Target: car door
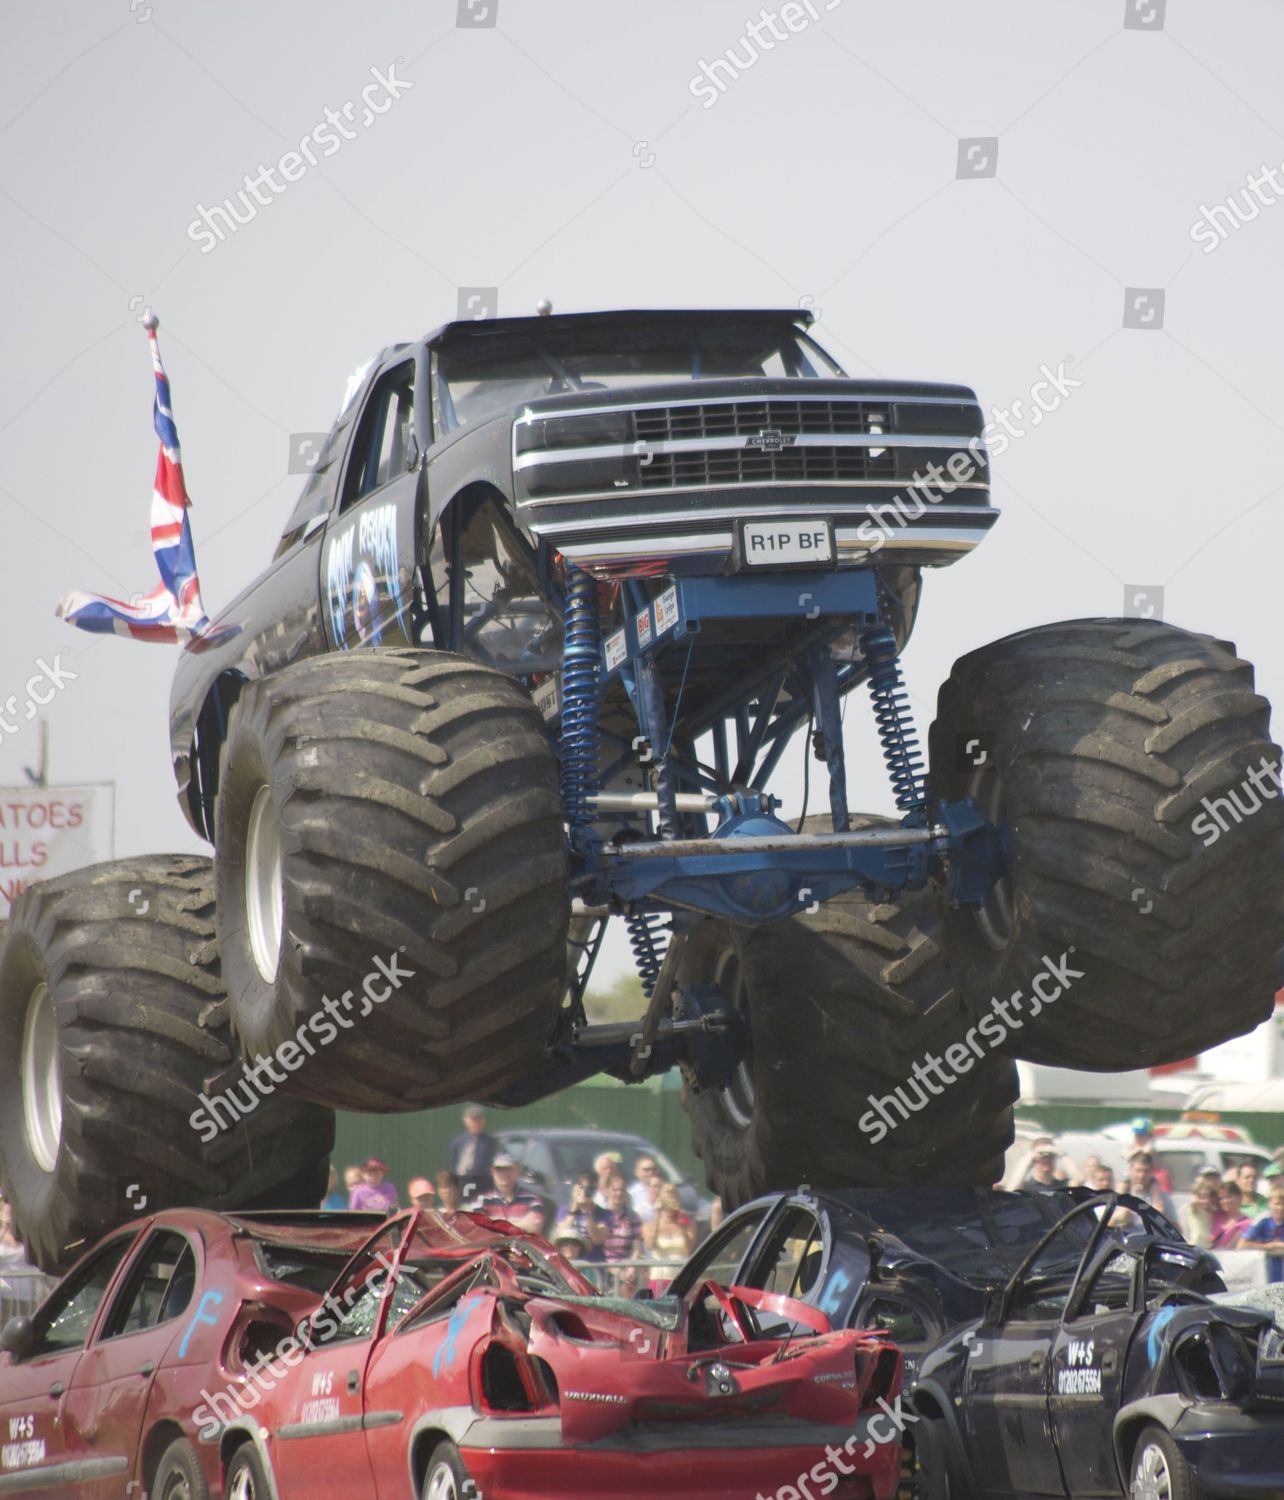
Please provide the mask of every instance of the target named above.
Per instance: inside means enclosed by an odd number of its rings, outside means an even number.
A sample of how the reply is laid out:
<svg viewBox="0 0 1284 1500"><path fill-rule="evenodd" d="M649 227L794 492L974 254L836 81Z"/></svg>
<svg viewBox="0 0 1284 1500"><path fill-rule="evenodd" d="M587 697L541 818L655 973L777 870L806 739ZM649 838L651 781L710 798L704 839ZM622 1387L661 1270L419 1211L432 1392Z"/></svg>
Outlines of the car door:
<svg viewBox="0 0 1284 1500"><path fill-rule="evenodd" d="M1120 1490L1113 1445L1113 1419L1120 1406L1126 1353L1139 1318L1138 1299L1141 1293L1142 1257L1109 1244L1103 1251L1097 1268L1085 1279L1084 1290L1076 1294L1056 1338L1051 1357L1049 1405L1066 1488L1075 1496L1116 1496Z"/></svg>
<svg viewBox="0 0 1284 1500"><path fill-rule="evenodd" d="M147 1237L114 1290L99 1327L75 1371L65 1401L67 1423L78 1431L86 1453L127 1456L132 1473L156 1370L179 1330L179 1320L193 1300L201 1264L196 1241L173 1227L157 1227ZM104 1474L96 1479L84 1479L78 1491L78 1500L114 1500L120 1493L120 1478Z"/></svg>
<svg viewBox="0 0 1284 1500"><path fill-rule="evenodd" d="M327 633L333 647L344 650L367 646L395 647L418 644L416 581L423 472L420 443L422 418L416 419L416 359L407 356L382 373L371 385L349 454L336 510L328 526L321 562L321 586Z"/></svg>
<svg viewBox="0 0 1284 1500"><path fill-rule="evenodd" d="M373 1479L364 1436L364 1390L367 1362L382 1325L385 1301L395 1284L398 1252L409 1225L418 1218L414 1213L393 1219L351 1260L309 1322L308 1352L282 1386L278 1403L277 1462L281 1500L309 1500L321 1493L358 1497L373 1493Z"/></svg>
<svg viewBox="0 0 1284 1500"><path fill-rule="evenodd" d="M21 1493L29 1475L32 1488L54 1493L71 1493L72 1475L87 1482L109 1479L121 1493L130 1461L124 1452L101 1451L86 1445L66 1410L67 1394L100 1315L104 1303L138 1237L137 1228L113 1236L56 1287L32 1318L33 1340L29 1351L20 1359L8 1354L0 1356L0 1483L5 1491Z"/></svg>

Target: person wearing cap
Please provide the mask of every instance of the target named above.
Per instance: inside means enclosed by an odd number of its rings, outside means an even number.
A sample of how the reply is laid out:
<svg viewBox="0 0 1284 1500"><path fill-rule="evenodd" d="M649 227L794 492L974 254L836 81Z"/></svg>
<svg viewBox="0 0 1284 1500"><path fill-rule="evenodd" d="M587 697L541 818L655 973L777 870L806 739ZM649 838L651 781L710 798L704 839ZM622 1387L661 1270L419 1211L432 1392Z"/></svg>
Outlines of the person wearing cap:
<svg viewBox="0 0 1284 1500"><path fill-rule="evenodd" d="M451 1141L449 1169L460 1178L465 1198L487 1193L491 1185L491 1169L496 1157L500 1152L500 1141L486 1131L487 1119L485 1110L479 1105L469 1105L462 1114L465 1130Z"/></svg>
<svg viewBox="0 0 1284 1500"><path fill-rule="evenodd" d="M432 1209L436 1207L434 1186L427 1178L417 1177L408 1183L408 1195L409 1205L422 1209Z"/></svg>
<svg viewBox="0 0 1284 1500"><path fill-rule="evenodd" d="M1050 1142L1036 1145L1029 1172L1022 1185L1023 1190L1046 1194L1061 1191L1068 1186L1066 1178L1057 1174L1056 1167L1058 1156L1057 1148Z"/></svg>
<svg viewBox="0 0 1284 1500"><path fill-rule="evenodd" d="M384 1180L388 1169L387 1164L377 1157L371 1156L363 1165L364 1181L353 1190L351 1197L351 1208L355 1210L373 1210L387 1215L396 1211L399 1205L396 1186Z"/></svg>
<svg viewBox="0 0 1284 1500"><path fill-rule="evenodd" d="M543 1225L543 1208L539 1197L518 1188L519 1165L509 1154L501 1153L495 1157L492 1166L493 1190L482 1197L475 1210L491 1218L505 1220L524 1232L539 1233Z"/></svg>

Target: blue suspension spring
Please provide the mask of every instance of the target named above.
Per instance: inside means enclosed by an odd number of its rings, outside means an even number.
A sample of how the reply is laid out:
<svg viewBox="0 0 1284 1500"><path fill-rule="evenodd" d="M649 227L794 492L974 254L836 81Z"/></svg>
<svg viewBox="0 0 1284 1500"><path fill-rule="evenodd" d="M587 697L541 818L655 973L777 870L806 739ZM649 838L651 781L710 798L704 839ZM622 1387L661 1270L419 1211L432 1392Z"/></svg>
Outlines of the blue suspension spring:
<svg viewBox="0 0 1284 1500"><path fill-rule="evenodd" d="M895 635L889 626L881 624L862 633L861 646L869 672L869 684L877 728L898 809L906 814L925 805L927 799L925 767L904 684Z"/></svg>
<svg viewBox="0 0 1284 1500"><path fill-rule="evenodd" d="M664 917L657 913L646 914L636 913L629 916L627 924L630 943L645 997L651 999L667 946L667 936L661 929Z"/></svg>
<svg viewBox="0 0 1284 1500"><path fill-rule="evenodd" d="M597 787L599 752L598 708L600 659L600 637L595 579L583 571L568 564L566 580L562 699L562 791L568 819L573 828L593 822L595 809L589 799Z"/></svg>

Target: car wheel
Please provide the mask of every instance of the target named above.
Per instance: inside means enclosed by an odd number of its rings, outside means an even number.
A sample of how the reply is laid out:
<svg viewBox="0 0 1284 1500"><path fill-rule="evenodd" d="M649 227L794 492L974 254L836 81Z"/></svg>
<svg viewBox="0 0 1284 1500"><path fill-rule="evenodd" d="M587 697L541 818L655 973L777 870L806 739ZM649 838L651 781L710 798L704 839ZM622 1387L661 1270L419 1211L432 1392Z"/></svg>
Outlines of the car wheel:
<svg viewBox="0 0 1284 1500"><path fill-rule="evenodd" d="M449 1441L440 1443L432 1454L427 1468L421 1493L421 1500L473 1500L477 1493L476 1487L456 1446Z"/></svg>
<svg viewBox="0 0 1284 1500"><path fill-rule="evenodd" d="M730 1209L766 1191L812 1182L832 1187L887 1187L968 1181L987 1186L996 1179L1013 1132L1012 1107L1018 1091L1015 1066L1003 1056L974 1057L949 1088L915 1092L911 1074L917 1060L961 1039L968 1020L953 990L940 942L940 918L935 899L929 892L905 892L898 901L874 903L847 892L806 913L750 931L709 918L687 939L677 985L714 985L747 1020L750 1050L725 1087L696 1087L688 1077L682 1098L709 1184ZM887 1129L873 1112L872 1100L894 1095L899 1088L908 1102ZM887 820L858 818L856 826L874 826Z"/></svg>
<svg viewBox="0 0 1284 1500"><path fill-rule="evenodd" d="M273 1491L261 1459L253 1446L247 1443L237 1450L228 1469L224 1490L224 1500L272 1500Z"/></svg>
<svg viewBox="0 0 1284 1500"><path fill-rule="evenodd" d="M165 1450L158 1465L148 1492L152 1500L209 1500L209 1491L197 1452L191 1443L185 1439L178 1439Z"/></svg>
<svg viewBox="0 0 1284 1500"><path fill-rule="evenodd" d="M200 1096L219 1093L232 1077L243 1094L250 1086L238 1076L217 954L210 861L197 855L138 857L89 867L33 885L17 899L0 943L0 1185L12 1206L17 1230L40 1269L58 1273L89 1243L141 1210L188 1204L227 1209L260 1205L312 1209L323 1197L334 1128L332 1111L280 1096L262 1097L244 1114L220 1100L221 1115L202 1126Z"/></svg>
<svg viewBox="0 0 1284 1500"><path fill-rule="evenodd" d="M1133 1455L1129 1493L1130 1500L1201 1500L1202 1490L1195 1472L1182 1456L1171 1436L1162 1427L1150 1426L1143 1430Z"/></svg>
<svg viewBox="0 0 1284 1500"><path fill-rule="evenodd" d="M933 791L949 801L971 796L1001 831L1007 869L982 907L961 907L945 912L946 948L958 988L971 1014L993 1022L994 997L1025 996L1026 1014L1011 1021L1002 1047L1029 1062L1092 1070L1153 1067L1191 1057L1260 1023L1271 1015L1284 940L1284 884L1280 883L1284 802L1264 767L1279 767L1282 754L1269 735L1269 703L1254 690L1253 668L1228 644L1154 620L1089 619L1037 627L983 647L959 660L941 690L930 740ZM977 765L962 750L979 739L988 750ZM1029 1002L1033 983L1044 1004L1039 1014Z"/></svg>
<svg viewBox="0 0 1284 1500"><path fill-rule="evenodd" d="M411 1110L494 1094L541 1068L561 1011L570 905L558 765L539 712L517 679L482 663L444 652L370 649L305 659L245 688L231 717L217 802L215 870L220 950L234 1027L245 1055L270 1057L287 1046L298 1058L284 1085L290 1092L339 1108L381 1112Z"/></svg>

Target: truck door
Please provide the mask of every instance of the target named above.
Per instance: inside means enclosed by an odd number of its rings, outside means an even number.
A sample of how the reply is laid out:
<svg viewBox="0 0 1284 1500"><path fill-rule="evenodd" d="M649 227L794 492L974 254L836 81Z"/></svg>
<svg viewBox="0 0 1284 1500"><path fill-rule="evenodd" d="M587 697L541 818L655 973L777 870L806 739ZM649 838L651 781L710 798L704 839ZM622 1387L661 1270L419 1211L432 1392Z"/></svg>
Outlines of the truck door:
<svg viewBox="0 0 1284 1500"><path fill-rule="evenodd" d="M415 420L415 361L412 356L386 370L370 388L347 462L337 508L329 523L321 560L321 594L327 634L333 646L343 650L366 646L396 647L418 644L414 622L420 504L423 470Z"/></svg>

